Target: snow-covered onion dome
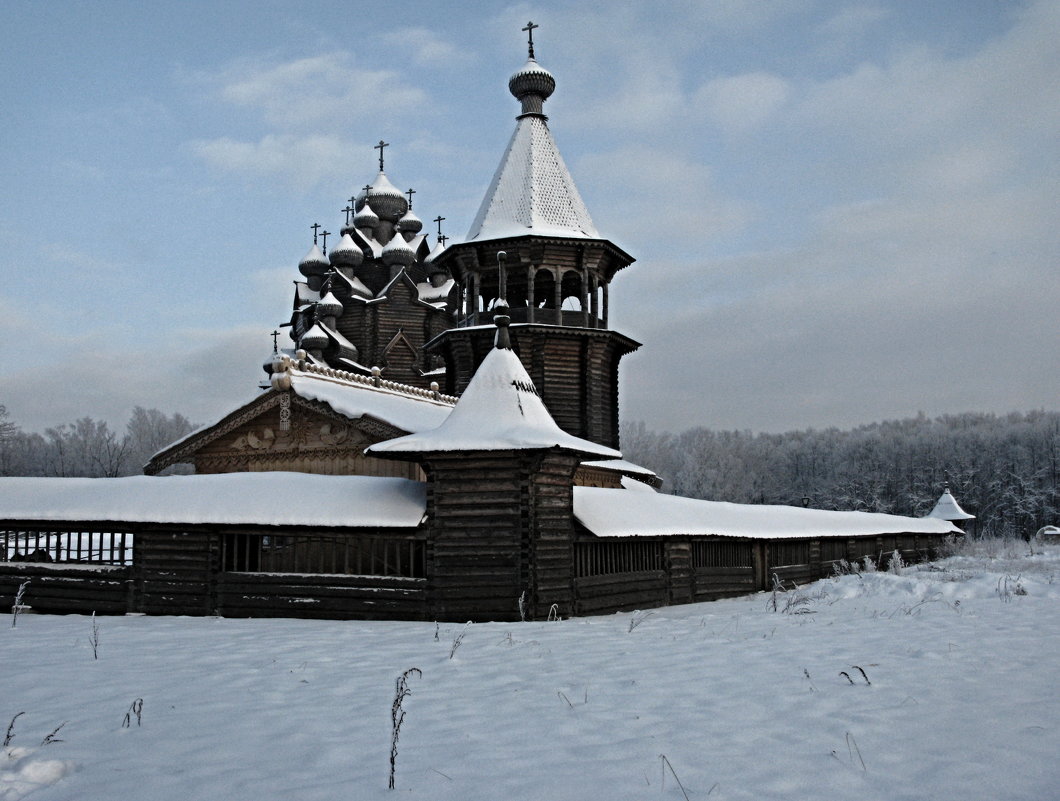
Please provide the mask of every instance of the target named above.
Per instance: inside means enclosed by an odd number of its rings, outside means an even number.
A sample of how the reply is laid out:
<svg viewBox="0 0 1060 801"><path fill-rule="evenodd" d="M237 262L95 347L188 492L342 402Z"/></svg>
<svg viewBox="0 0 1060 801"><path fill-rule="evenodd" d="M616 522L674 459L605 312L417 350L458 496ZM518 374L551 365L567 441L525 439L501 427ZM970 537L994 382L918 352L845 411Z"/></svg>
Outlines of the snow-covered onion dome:
<svg viewBox="0 0 1060 801"><path fill-rule="evenodd" d="M310 352L315 351L322 351L327 345L329 341L328 336L319 325L315 324L303 334L298 343L299 347Z"/></svg>
<svg viewBox="0 0 1060 801"><path fill-rule="evenodd" d="M412 265L416 260L416 254L402 236L395 236L382 248L381 258L384 263L388 265L392 265L397 264L405 266Z"/></svg>
<svg viewBox="0 0 1060 801"><path fill-rule="evenodd" d="M337 246L329 253L329 257L332 264L336 266L355 266L359 265L363 262L364 256L363 252L359 246L355 243L349 233L344 232Z"/></svg>
<svg viewBox="0 0 1060 801"><path fill-rule="evenodd" d="M543 110L543 102L554 92L556 84L553 75L543 68L531 57L522 68L514 73L509 80L509 90L517 100L521 101L523 114L532 113L541 114Z"/></svg>
<svg viewBox="0 0 1060 801"><path fill-rule="evenodd" d="M415 235L421 231L423 227L423 221L410 209L398 220L397 229L403 234Z"/></svg>
<svg viewBox="0 0 1060 801"><path fill-rule="evenodd" d="M424 264L429 264L435 261L436 258L446 249L442 242L437 242L435 246L424 260Z"/></svg>
<svg viewBox="0 0 1060 801"><path fill-rule="evenodd" d="M368 191L368 202L380 219L391 222L395 222L403 216L408 210L408 200L404 194L393 185L381 170Z"/></svg>
<svg viewBox="0 0 1060 801"><path fill-rule="evenodd" d="M325 275L330 268L330 264L327 259L322 253L318 245L314 244L306 255L299 263L298 268L302 275L309 277L315 275Z"/></svg>
<svg viewBox="0 0 1060 801"><path fill-rule="evenodd" d="M316 309L319 318L340 317L344 308L342 304L332 292L328 291L321 300L317 304Z"/></svg>
<svg viewBox="0 0 1060 801"><path fill-rule="evenodd" d="M380 218L374 211L370 203L366 202L356 214L353 221L354 227L362 229L373 229L379 225Z"/></svg>

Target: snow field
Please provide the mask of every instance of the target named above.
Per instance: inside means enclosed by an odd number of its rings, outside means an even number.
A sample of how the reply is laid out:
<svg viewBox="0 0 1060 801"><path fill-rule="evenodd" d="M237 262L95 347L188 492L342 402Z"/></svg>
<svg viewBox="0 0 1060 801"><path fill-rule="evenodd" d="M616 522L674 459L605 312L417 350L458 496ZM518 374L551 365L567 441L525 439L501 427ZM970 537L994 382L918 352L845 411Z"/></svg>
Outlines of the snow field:
<svg viewBox="0 0 1060 801"><path fill-rule="evenodd" d="M628 614L553 622L470 625L452 659L450 653L460 625L427 623L124 617L100 618L99 660L92 659L90 618L22 615L14 629L0 619L0 734L17 712L11 744L0 752L0 801L19 799L197 799L682 799L684 793L659 755L664 755L690 799L1043 799L1060 797L1060 706L1055 689L1060 639L1060 547L1031 557L1017 547L1010 554L956 557L936 564L828 579L800 589L793 613L773 612L770 594ZM387 791L391 704L396 676L411 666L423 671L411 678L397 760L396 791ZM121 728L125 713L142 697L142 725ZM42 746L40 740L65 720L54 744Z"/></svg>

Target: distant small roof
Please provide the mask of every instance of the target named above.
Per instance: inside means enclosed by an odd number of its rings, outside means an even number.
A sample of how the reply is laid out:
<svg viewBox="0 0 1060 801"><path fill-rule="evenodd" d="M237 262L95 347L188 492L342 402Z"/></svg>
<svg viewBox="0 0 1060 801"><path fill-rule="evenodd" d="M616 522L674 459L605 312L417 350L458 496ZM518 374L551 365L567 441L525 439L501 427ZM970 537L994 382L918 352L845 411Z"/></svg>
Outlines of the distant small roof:
<svg viewBox="0 0 1060 801"><path fill-rule="evenodd" d="M621 458L619 451L570 435L560 429L549 413L517 355L507 347L496 347L488 353L450 414L437 428L374 444L366 450L374 455L464 451L489 451L543 449L557 447L603 458Z"/></svg>
<svg viewBox="0 0 1060 801"><path fill-rule="evenodd" d="M504 238L532 233L546 236L596 239L601 238L542 116L521 116L465 241Z"/></svg>
<svg viewBox="0 0 1060 801"><path fill-rule="evenodd" d="M975 519L975 516L967 513L961 508L949 490L946 488L927 517L940 519L950 521Z"/></svg>
<svg viewBox="0 0 1060 801"><path fill-rule="evenodd" d="M868 536L895 533L920 533L943 534L960 531L948 521L851 511L834 511L775 505L754 505L707 501L652 492L575 486L574 491L574 514L577 520L595 535L602 537L696 535L770 539L824 536Z"/></svg>

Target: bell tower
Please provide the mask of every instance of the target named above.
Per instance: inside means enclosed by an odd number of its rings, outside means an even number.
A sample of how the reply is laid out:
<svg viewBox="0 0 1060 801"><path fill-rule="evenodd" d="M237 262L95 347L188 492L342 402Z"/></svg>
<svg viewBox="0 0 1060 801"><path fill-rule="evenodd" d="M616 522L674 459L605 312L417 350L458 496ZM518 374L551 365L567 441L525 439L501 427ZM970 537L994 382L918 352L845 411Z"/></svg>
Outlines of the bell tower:
<svg viewBox="0 0 1060 801"><path fill-rule="evenodd" d="M426 344L426 351L440 355L446 364L446 393L461 394L493 344L492 309L500 300L508 302L512 345L557 424L568 433L614 449L618 447L618 368L620 359L640 344L608 328L608 287L615 274L635 259L598 233L551 135L542 106L556 88L553 76L536 62L532 38L534 25L529 23L529 60L509 79L509 90L522 106L517 125L465 241L447 248L434 259L437 266L446 268L461 288L456 327L445 331Z"/></svg>

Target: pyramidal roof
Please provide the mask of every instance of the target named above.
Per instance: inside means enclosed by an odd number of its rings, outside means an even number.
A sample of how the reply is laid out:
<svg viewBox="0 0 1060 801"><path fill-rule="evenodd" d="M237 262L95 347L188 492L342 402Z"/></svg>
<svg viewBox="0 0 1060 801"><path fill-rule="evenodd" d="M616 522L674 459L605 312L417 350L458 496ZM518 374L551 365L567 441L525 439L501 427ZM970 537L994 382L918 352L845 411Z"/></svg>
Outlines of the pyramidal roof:
<svg viewBox="0 0 1060 801"><path fill-rule="evenodd" d="M948 489L946 488L927 517L936 518L949 521L975 519L974 515L969 514L962 509Z"/></svg>
<svg viewBox="0 0 1060 801"><path fill-rule="evenodd" d="M523 113L519 116L515 130L467 236L467 241L502 238L528 234L575 238L600 238L597 231L547 126L547 117L538 110L549 93L533 85L516 95L523 101ZM512 78L513 83L519 79L547 73L532 60Z"/></svg>
<svg viewBox="0 0 1060 801"><path fill-rule="evenodd" d="M620 458L621 452L565 433L553 420L517 355L507 347L499 346L489 352L447 418L437 428L371 445L367 451L373 454L401 454L464 451L500 451L542 449L556 447L604 458Z"/></svg>

